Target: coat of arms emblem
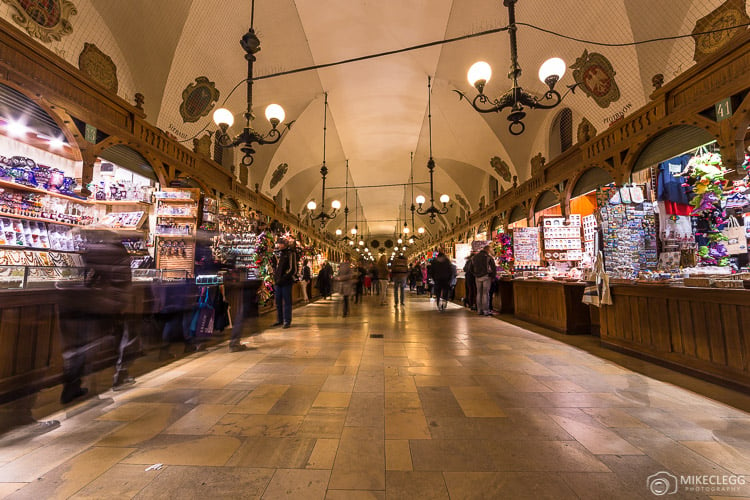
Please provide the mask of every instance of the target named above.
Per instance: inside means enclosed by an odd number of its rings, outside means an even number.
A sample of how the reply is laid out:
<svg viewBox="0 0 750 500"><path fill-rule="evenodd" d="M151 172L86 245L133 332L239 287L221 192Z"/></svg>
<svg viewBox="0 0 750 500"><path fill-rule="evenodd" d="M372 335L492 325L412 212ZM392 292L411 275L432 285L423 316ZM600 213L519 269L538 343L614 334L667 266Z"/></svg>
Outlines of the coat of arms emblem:
<svg viewBox="0 0 750 500"><path fill-rule="evenodd" d="M590 53L585 49L583 53L570 68L573 69L573 76L575 80L589 97L593 98L598 105L603 108L607 108L612 103L620 99L620 92L615 79L615 72L609 60L601 54L597 53Z"/></svg>
<svg viewBox="0 0 750 500"><path fill-rule="evenodd" d="M195 122L209 113L220 96L219 90L215 88L215 83L210 81L204 76L195 78L195 83L192 83L185 88L182 93L182 102L179 110L184 122Z"/></svg>

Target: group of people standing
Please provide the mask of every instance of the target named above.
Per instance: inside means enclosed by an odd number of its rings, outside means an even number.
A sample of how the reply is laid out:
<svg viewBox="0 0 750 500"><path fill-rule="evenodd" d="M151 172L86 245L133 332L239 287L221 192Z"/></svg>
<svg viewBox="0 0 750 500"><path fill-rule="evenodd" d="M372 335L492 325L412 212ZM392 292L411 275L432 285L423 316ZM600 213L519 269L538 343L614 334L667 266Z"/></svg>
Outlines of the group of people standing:
<svg viewBox="0 0 750 500"><path fill-rule="evenodd" d="M477 311L478 315L491 316L492 303L491 298L493 291L493 285L497 272L496 265L490 245L486 245L478 252L472 253L466 261L463 269L465 273L466 293L465 301L467 306L471 309Z"/></svg>

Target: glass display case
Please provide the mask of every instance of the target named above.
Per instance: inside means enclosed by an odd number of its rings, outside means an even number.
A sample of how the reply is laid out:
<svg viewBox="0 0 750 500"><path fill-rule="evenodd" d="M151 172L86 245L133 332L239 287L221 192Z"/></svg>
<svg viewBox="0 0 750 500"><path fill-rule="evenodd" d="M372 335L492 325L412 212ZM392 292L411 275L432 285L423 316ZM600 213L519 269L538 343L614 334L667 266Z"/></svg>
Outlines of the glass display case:
<svg viewBox="0 0 750 500"><path fill-rule="evenodd" d="M37 289L46 289L65 288L66 286L81 285L85 281L86 269L82 267L33 266L13 265L0 265L0 290Z"/></svg>

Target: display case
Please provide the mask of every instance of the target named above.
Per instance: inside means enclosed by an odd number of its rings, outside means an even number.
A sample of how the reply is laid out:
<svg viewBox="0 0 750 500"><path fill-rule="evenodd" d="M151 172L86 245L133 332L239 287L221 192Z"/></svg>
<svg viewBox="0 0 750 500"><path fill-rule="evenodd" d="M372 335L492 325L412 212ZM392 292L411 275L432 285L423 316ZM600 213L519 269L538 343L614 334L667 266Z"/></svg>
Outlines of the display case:
<svg viewBox="0 0 750 500"><path fill-rule="evenodd" d="M6 265L0 265L0 290L25 289L49 289L64 288L68 286L83 285L85 278L85 267L77 267L40 266Z"/></svg>
<svg viewBox="0 0 750 500"><path fill-rule="evenodd" d="M515 269L520 269L536 267L540 265L540 237L539 228L535 227L522 227L513 229L513 250L515 261Z"/></svg>
<svg viewBox="0 0 750 500"><path fill-rule="evenodd" d="M583 256L582 247L581 222L580 216L573 215L567 220L561 217L544 217L542 220L543 242L543 259L551 265L557 262L565 262L576 263L581 261Z"/></svg>
<svg viewBox="0 0 750 500"><path fill-rule="evenodd" d="M184 188L166 188L155 193L156 206L155 245L156 269L186 271L190 277L194 275L195 241L198 218L198 201L200 197L200 189Z"/></svg>

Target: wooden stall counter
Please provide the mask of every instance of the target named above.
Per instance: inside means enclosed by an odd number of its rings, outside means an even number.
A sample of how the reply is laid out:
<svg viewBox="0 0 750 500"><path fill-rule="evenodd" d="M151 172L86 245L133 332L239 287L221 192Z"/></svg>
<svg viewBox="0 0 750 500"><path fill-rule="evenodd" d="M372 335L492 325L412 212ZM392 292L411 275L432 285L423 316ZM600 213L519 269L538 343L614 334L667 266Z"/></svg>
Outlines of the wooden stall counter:
<svg viewBox="0 0 750 500"><path fill-rule="evenodd" d="M605 346L638 355L674 368L750 389L750 327L750 290L683 287L679 286L634 284L611 286L613 305L600 307L601 344Z"/></svg>
<svg viewBox="0 0 750 500"><path fill-rule="evenodd" d="M582 303L583 292L585 287L585 283L527 279L527 280L518 279L513 281L514 313L519 319L563 333L570 334L591 334L591 324L589 306Z"/></svg>

